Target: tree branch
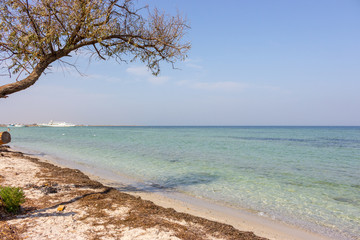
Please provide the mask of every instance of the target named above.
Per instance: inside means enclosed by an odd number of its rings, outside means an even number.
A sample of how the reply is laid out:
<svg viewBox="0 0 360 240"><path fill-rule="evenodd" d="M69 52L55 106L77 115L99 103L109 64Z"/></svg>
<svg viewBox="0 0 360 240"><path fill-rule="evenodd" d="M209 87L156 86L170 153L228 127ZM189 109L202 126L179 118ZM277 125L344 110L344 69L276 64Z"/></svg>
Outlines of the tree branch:
<svg viewBox="0 0 360 240"><path fill-rule="evenodd" d="M5 98L9 95L16 92L23 90L31 86L36 83L36 82L44 71L51 63L64 56L68 54L68 52L66 51L58 51L58 52L51 56L42 60L36 65L34 69L30 74L29 76L22 80L1 86L0 87L0 98Z"/></svg>
<svg viewBox="0 0 360 240"><path fill-rule="evenodd" d="M106 60L100 53L98 49L97 49L95 44L93 44L93 46L96 51L98 55L101 59Z"/></svg>
<svg viewBox="0 0 360 240"><path fill-rule="evenodd" d="M35 21L30 13L29 9L29 5L28 0L26 2L26 7L25 4L20 1L18 1L22 4L25 11L28 17L35 32L38 38L38 41L41 42L41 38L42 38L41 34L41 30L40 30L38 25ZM42 52L44 56L45 54L46 56L45 50L41 47L40 48Z"/></svg>

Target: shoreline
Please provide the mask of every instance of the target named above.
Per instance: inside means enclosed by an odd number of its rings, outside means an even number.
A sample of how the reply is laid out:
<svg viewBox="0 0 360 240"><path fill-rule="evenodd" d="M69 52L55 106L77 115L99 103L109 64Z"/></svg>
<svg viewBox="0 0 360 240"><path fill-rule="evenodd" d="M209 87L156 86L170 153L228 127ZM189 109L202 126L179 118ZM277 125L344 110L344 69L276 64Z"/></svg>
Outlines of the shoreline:
<svg viewBox="0 0 360 240"><path fill-rule="evenodd" d="M77 240L86 239L142 239L147 240L160 239L169 239L173 240L184 239L233 239L256 240L264 239L250 232L240 231L229 225L223 224L187 214L178 212L171 208L160 207L151 202L132 195L120 192L114 188L105 186L99 182L91 179L79 170L59 167L55 165L10 149L4 146L0 146L0 184L6 186L14 186L23 188L27 200L22 206L21 212L16 215L6 213L1 205L0 210L0 239L73 239Z"/></svg>
<svg viewBox="0 0 360 240"><path fill-rule="evenodd" d="M302 239L317 240L330 240L331 238L290 225L254 214L249 212L222 206L199 199L187 196L182 194L170 192L165 192L145 191L142 189L134 189L123 187L127 184L119 183L119 179L112 179L108 176L104 177L104 175L100 176L94 172L90 172L86 170L86 166L70 164L70 168L78 168L93 180L105 185L113 187L121 191L143 199L148 200L162 207L175 209L176 211L204 218L224 224L228 224L240 231L249 231L253 232L258 236L276 240L291 239L298 240ZM54 158L49 158L49 156L40 156L25 154L25 156L31 156L32 159L34 156L42 161L60 167L69 167L69 164L65 163L59 158L57 162Z"/></svg>
<svg viewBox="0 0 360 240"><path fill-rule="evenodd" d="M269 239L278 240L301 240L305 239L310 240L335 240L335 238L331 238L317 233L308 231L299 227L295 226L264 216L260 216L255 213L248 210L234 208L214 203L207 200L194 197L176 192L147 191L135 189L131 190L120 186L116 187L118 183L90 174L88 175L105 185L109 185L121 190L121 191L153 202L157 205L167 208L173 208L177 211L218 222L230 225L241 231L249 231L254 233L258 236Z"/></svg>

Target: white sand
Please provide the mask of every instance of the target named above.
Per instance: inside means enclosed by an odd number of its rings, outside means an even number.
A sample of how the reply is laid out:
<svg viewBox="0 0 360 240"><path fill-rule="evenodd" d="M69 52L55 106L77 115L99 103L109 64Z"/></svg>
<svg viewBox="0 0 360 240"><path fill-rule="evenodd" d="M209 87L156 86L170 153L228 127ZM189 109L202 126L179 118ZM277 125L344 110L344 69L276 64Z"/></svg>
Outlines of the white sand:
<svg viewBox="0 0 360 240"><path fill-rule="evenodd" d="M32 239L41 240L45 239L70 240L68 239L77 240L90 239L94 232L98 239L114 239L114 235L120 237L117 239L141 239L145 240L164 239L169 239L173 240L180 239L173 236L173 232L155 228L148 229L136 228L129 229L128 227L118 228L115 226L103 226L99 225L94 227L94 222L99 223L97 218L89 219L85 221L81 220L82 216L86 213L86 209L75 202L67 204L64 212L59 212L56 208L44 209L38 210L26 215L19 215L14 219L6 221L10 224L19 228L26 227L27 230L20 236L26 239ZM39 167L35 164L25 159L14 157L11 158L0 156L0 174L3 180L1 185L6 186L13 186L25 188L27 184L42 185L43 181L36 177L36 173L40 171ZM105 209L109 217L116 216L120 218L126 216L128 209L123 206L115 207L116 210ZM27 199L35 201L44 196L40 190L33 189L29 190L24 190ZM70 198L64 198L60 201L68 201Z"/></svg>

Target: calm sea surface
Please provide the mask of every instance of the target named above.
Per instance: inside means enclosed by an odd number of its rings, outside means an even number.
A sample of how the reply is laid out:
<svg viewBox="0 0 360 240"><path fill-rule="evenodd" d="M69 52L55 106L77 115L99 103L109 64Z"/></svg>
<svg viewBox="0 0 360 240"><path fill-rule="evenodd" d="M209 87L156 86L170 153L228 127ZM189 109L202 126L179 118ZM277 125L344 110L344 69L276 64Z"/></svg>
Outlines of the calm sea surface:
<svg viewBox="0 0 360 240"><path fill-rule="evenodd" d="M162 191L175 191L232 207L252 210L258 214L300 226L339 239L360 239L360 127L73 127L67 128L29 127L27 128L12 128L12 146L24 148L58 157L130 178L135 182L158 188Z"/></svg>

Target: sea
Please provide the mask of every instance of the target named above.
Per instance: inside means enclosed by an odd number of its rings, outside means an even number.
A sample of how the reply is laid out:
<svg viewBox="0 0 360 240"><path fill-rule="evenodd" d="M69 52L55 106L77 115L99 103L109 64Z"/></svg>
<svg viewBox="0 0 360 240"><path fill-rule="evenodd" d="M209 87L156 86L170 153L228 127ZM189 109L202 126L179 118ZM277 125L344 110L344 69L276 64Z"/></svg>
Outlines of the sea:
<svg viewBox="0 0 360 240"><path fill-rule="evenodd" d="M128 180L127 184L163 192L175 192L236 209L248 210L258 215L290 224L337 239L352 240L360 238L360 127L167 127L149 127L81 126L60 128L50 127L27 127L11 129L12 141L11 146L22 149L37 155L49 155L84 167L98 170Z"/></svg>

